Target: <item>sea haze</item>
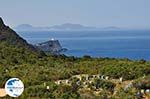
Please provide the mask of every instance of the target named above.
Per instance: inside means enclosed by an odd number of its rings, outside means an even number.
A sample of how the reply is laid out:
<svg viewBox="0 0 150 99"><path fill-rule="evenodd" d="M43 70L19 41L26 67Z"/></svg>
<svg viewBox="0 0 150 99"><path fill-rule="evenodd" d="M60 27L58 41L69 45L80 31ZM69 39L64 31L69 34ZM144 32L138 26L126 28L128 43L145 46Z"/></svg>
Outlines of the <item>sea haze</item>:
<svg viewBox="0 0 150 99"><path fill-rule="evenodd" d="M28 32L27 31L21 32L19 30L18 34L28 41L29 43L34 44L41 42L43 42L51 39L52 38L58 39L63 47L67 48L68 50L65 54L69 56L78 56L89 55L95 57L109 57L120 58L139 59L143 59L150 60L150 30L123 30L119 31L72 31L50 31Z"/></svg>

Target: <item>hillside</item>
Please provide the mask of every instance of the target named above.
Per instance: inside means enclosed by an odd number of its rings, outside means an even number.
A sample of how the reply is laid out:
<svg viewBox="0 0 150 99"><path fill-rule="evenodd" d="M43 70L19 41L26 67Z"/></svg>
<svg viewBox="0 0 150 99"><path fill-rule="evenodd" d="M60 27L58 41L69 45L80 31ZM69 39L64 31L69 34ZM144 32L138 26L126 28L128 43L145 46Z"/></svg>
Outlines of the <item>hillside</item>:
<svg viewBox="0 0 150 99"><path fill-rule="evenodd" d="M7 26L5 25L1 17L0 20L0 42L6 42L11 45L14 45L18 47L24 48L33 52L37 53L38 54L42 54L42 52L38 49L35 48L31 45L27 43L27 41L20 37L17 33Z"/></svg>
<svg viewBox="0 0 150 99"><path fill-rule="evenodd" d="M13 45L17 45L19 47L27 47L31 48L32 47L28 44L27 43L25 40L20 37L18 37L20 36L16 34L15 31L14 31L7 26L6 27L1 17L0 19L0 36L1 40L0 38L1 41L4 40Z"/></svg>

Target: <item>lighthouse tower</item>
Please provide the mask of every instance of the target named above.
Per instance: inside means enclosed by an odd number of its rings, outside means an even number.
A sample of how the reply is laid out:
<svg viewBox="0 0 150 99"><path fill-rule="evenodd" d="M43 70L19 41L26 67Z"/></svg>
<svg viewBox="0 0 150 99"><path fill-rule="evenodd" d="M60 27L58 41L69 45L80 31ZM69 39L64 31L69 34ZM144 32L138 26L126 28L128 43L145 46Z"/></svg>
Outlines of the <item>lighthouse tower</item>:
<svg viewBox="0 0 150 99"><path fill-rule="evenodd" d="M52 38L50 39L53 41L56 39Z"/></svg>

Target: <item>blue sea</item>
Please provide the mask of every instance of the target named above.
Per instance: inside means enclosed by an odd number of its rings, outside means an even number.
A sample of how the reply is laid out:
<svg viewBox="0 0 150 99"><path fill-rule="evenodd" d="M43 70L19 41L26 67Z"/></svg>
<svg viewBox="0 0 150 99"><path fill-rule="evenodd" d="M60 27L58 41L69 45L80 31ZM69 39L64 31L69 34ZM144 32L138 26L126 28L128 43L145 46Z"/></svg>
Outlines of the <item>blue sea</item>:
<svg viewBox="0 0 150 99"><path fill-rule="evenodd" d="M69 56L75 56L80 57L85 55L89 55L93 57L106 57L123 58L127 58L135 60L140 59L150 60L150 30L122 30L118 31L50 31L28 32L17 32L20 36L27 40L29 43L34 44L50 40L52 38L59 40L60 42L63 47L68 49L68 51L63 54L65 54Z"/></svg>

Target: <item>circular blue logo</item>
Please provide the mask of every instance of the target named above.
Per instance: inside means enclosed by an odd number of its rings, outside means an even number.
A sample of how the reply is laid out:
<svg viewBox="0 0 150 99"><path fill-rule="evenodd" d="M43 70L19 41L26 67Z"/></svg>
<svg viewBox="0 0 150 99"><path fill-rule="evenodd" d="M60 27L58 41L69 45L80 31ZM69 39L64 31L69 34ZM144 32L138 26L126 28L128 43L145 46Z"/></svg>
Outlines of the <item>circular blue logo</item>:
<svg viewBox="0 0 150 99"><path fill-rule="evenodd" d="M24 89L24 85L22 81L20 79L16 78L12 78L8 80L5 85L5 90L8 95L12 97L17 97L21 95L23 93Z"/></svg>

